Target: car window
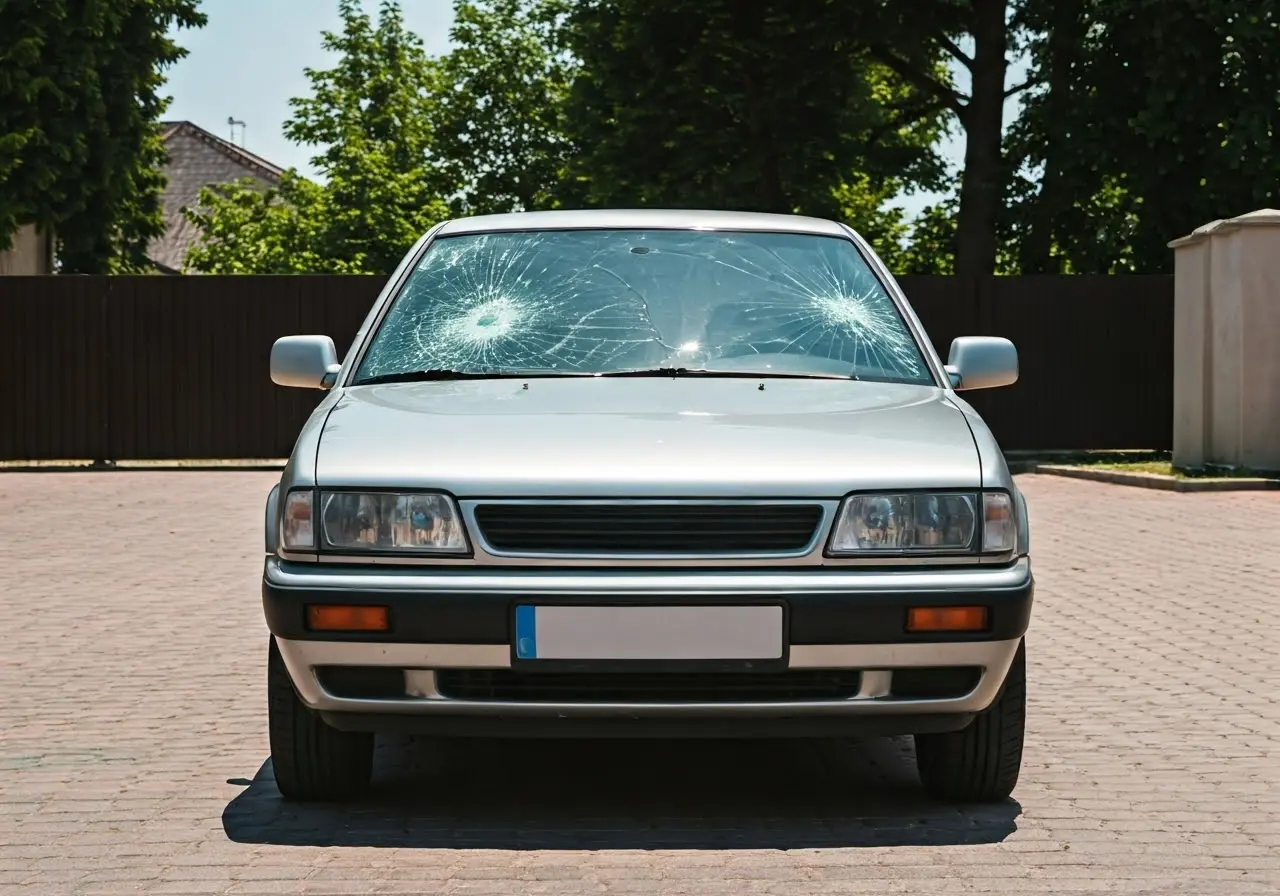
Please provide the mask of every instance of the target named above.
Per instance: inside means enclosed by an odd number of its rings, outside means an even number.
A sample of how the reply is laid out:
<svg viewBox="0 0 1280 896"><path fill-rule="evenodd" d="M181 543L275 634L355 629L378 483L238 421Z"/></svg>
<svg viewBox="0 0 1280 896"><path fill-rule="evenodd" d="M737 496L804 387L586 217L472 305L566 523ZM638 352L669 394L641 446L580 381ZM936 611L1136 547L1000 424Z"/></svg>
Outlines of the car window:
<svg viewBox="0 0 1280 896"><path fill-rule="evenodd" d="M678 230L606 230L602 229L471 234L436 239L424 254L370 342L354 381L419 370L440 369L474 374L535 372L604 373L672 366L720 371L838 376L927 384L934 383L923 354L891 299L851 240L807 234Z"/></svg>

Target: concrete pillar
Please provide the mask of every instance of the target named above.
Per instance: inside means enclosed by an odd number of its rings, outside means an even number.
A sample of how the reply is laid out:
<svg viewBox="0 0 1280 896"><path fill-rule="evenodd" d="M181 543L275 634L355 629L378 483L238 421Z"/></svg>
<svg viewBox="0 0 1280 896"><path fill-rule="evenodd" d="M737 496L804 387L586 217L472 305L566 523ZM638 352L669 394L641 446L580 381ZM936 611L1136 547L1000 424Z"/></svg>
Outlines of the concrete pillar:
<svg viewBox="0 0 1280 896"><path fill-rule="evenodd" d="M1230 219L1214 221L1168 244L1175 252L1174 365L1174 465L1190 467L1215 464L1280 471L1280 210L1264 209Z"/></svg>
<svg viewBox="0 0 1280 896"><path fill-rule="evenodd" d="M51 233L39 230L33 225L26 225L19 228L12 236L10 249L0 252L0 275L45 275L53 273L53 241Z"/></svg>

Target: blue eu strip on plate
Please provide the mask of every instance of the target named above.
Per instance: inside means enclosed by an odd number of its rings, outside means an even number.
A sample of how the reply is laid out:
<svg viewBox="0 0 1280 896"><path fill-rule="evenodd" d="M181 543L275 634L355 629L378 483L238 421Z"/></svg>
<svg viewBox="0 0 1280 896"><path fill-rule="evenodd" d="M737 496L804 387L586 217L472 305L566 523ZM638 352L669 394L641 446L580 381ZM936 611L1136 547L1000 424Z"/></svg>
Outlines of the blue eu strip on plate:
<svg viewBox="0 0 1280 896"><path fill-rule="evenodd" d="M521 659L533 659L537 657L536 631L536 608L532 606L517 606L515 624L516 652L517 657Z"/></svg>

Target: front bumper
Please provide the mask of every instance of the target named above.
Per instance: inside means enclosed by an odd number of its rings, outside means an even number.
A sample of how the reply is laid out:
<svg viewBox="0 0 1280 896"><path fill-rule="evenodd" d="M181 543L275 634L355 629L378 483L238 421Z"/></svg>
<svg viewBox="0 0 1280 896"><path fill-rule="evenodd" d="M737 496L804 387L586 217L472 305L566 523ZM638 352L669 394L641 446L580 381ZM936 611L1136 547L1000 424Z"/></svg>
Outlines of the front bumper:
<svg viewBox="0 0 1280 896"><path fill-rule="evenodd" d="M1029 622L1035 589L1028 558L1006 567L925 568L907 571L841 570L510 570L320 567L271 559L266 562L262 594L266 619L301 700L336 727L355 730L409 729L446 734L518 734L783 735L911 733L961 728L996 698ZM561 604L736 604L772 601L786 606L787 651L775 673L849 669L859 673L855 691L835 699L564 700L457 697L441 691L437 678L464 670L513 670L512 627L513 605L542 599ZM308 631L304 607L311 603L375 604L390 607L391 630L383 634L339 634ZM987 605L990 623L983 633L911 634L904 631L907 606ZM321 672L331 666L403 671L403 688L396 695L356 696L327 687ZM942 696L900 695L893 681L907 671L945 667L973 670L972 686Z"/></svg>

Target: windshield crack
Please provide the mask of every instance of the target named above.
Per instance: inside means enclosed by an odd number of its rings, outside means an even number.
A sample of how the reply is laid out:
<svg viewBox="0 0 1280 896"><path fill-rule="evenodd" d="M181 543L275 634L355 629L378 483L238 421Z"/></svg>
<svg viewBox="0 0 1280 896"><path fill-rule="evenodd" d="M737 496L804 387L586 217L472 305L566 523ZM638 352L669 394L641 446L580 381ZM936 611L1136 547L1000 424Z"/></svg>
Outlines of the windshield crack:
<svg viewBox="0 0 1280 896"><path fill-rule="evenodd" d="M671 230L569 230L478 234L441 238L429 248L375 335L357 378L366 379L417 370L444 369L469 373L530 370L595 373L666 367L799 375L839 376L932 383L919 347L892 300L850 240L805 234Z"/></svg>

